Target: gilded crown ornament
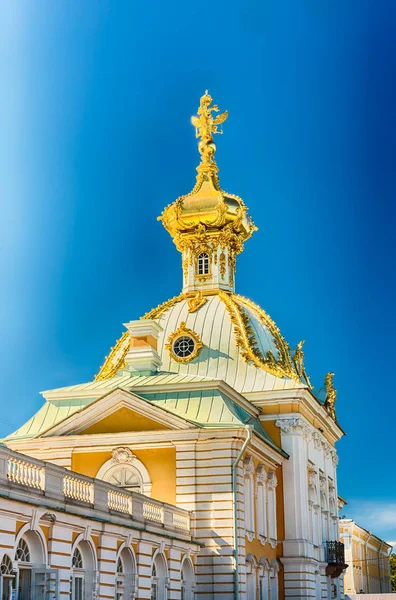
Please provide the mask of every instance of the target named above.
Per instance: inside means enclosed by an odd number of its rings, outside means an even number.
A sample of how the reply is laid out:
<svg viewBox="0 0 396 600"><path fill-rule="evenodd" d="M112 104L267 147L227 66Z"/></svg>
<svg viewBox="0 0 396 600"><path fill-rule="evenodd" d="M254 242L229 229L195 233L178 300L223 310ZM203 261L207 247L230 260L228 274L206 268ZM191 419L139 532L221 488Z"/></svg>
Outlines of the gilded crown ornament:
<svg viewBox="0 0 396 600"><path fill-rule="evenodd" d="M203 158L203 164L207 163L208 164L214 163L214 155L216 148L213 138L213 134L221 134L224 132L218 127L228 118L228 111L225 111L216 117L214 118L212 114L214 112L220 112L216 103L211 107L212 99L207 90L200 100L200 105L197 112L198 116L192 116L191 120L196 129L196 137L201 139L198 146L199 151Z"/></svg>
<svg viewBox="0 0 396 600"><path fill-rule="evenodd" d="M199 289L222 289L233 292L236 255L242 252L244 243L257 228L248 214L246 206L240 197L226 192L220 187L217 164L214 157L216 149L214 135L222 133L221 126L228 118L228 110L216 115L219 111L217 104L213 104L212 98L207 91L201 98L197 114L191 119L196 131L196 136L199 140L198 149L202 158L197 168L196 184L191 192L180 197L174 202L166 207L159 218L172 237L177 248L183 255L182 263L183 271L183 291L195 292ZM203 254L207 254L208 266L204 272L199 272L197 258Z"/></svg>

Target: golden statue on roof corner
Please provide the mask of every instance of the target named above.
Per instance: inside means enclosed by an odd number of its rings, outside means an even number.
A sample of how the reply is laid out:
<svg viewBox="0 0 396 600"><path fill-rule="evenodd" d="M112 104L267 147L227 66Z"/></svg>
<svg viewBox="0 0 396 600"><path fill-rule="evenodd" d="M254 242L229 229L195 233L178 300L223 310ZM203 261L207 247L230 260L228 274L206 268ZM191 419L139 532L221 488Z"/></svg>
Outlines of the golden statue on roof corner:
<svg viewBox="0 0 396 600"><path fill-rule="evenodd" d="M326 399L324 405L329 414L334 421L336 421L336 417L335 406L337 393L334 387L333 380L334 376L334 372L330 372L325 375L325 379Z"/></svg>
<svg viewBox="0 0 396 600"><path fill-rule="evenodd" d="M310 380L305 370L304 361L304 355L303 346L305 342L303 339L297 345L293 358L294 363L296 371L300 379L301 380L305 380L306 384L307 382L308 387L312 389L312 384L311 386Z"/></svg>
<svg viewBox="0 0 396 600"><path fill-rule="evenodd" d="M218 127L228 118L228 111L225 111L214 118L212 114L213 112L217 113L219 110L217 104L210 106L212 102L212 99L207 90L200 100L200 105L197 112L198 116L192 116L191 121L196 129L196 137L201 139L198 146L200 152L203 157L204 162L214 162L214 154L216 150L216 146L213 140L213 134L221 134L224 132Z"/></svg>

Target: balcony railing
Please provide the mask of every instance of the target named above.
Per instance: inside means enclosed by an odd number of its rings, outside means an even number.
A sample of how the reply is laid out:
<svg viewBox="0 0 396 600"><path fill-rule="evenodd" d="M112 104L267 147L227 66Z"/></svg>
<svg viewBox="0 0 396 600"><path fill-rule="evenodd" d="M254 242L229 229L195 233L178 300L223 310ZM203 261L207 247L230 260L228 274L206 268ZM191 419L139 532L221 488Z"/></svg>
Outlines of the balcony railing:
<svg viewBox="0 0 396 600"><path fill-rule="evenodd" d="M334 565L345 565L345 560L344 543L337 541L327 541L326 544L326 563Z"/></svg>
<svg viewBox="0 0 396 600"><path fill-rule="evenodd" d="M99 511L109 514L109 520L114 513L118 517L143 522L147 527L172 530L174 535L191 535L190 520L190 513L178 507L156 500L135 492L130 492L100 480L84 476L59 466L17 453L4 446L0 445L0 497L7 488L18 492L19 497L25 493L27 499L34 495L41 496L43 505L56 510L60 502L64 503L63 510L67 510L68 505L86 506L86 516L89 517L89 511L95 514Z"/></svg>
<svg viewBox="0 0 396 600"><path fill-rule="evenodd" d="M338 577L347 566L345 563L345 556L344 543L337 541L327 541L325 546L326 550L326 559L327 565L326 573L333 578Z"/></svg>

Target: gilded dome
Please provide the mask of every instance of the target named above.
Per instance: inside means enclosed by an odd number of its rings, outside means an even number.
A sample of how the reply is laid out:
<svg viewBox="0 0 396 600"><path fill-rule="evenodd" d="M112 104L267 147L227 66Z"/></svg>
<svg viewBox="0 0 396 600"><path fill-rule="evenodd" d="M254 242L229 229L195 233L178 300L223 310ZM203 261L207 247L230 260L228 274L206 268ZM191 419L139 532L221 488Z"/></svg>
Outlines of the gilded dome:
<svg viewBox="0 0 396 600"><path fill-rule="evenodd" d="M162 361L161 370L168 372L190 375L197 375L225 381L237 391L242 393L266 390L302 387L307 387L308 383L295 363L289 346L281 334L277 326L265 311L249 300L233 293L220 292L215 294L204 296L195 296L182 294L160 305L141 318L155 320L162 329L158 339L158 353ZM177 361L170 349L170 342L180 330L181 325L183 330L194 334L201 345L199 351L195 357L188 361ZM114 375L125 367L125 357L128 350L128 331L115 344L96 378L103 379Z"/></svg>
<svg viewBox="0 0 396 600"><path fill-rule="evenodd" d="M248 214L247 209L242 199L221 189L218 176L218 169L215 159L216 146L212 136L223 132L218 128L226 119L228 115L226 111L214 118L212 113L220 111L216 105L210 106L213 100L207 91L201 98L197 117L192 117L192 121L196 129L196 137L201 138L198 147L201 157L195 186L191 192L180 197L174 202L166 207L159 218L172 237L179 251L183 251L186 245L197 236L205 234L208 243L225 245L231 243L236 254L243 250L243 242L247 240L257 228Z"/></svg>

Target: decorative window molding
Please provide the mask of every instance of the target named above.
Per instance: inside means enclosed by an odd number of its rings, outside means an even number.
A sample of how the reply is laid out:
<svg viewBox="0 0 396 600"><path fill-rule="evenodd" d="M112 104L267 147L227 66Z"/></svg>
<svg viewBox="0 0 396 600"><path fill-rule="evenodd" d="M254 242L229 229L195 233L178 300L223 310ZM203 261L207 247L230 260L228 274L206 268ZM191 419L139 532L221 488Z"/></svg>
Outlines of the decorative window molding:
<svg viewBox="0 0 396 600"><path fill-rule="evenodd" d="M112 458L102 465L95 478L101 479L124 488L134 488L136 486L141 493L150 496L152 485L148 471L144 465L132 452L128 447L118 447L112 450Z"/></svg>
<svg viewBox="0 0 396 600"><path fill-rule="evenodd" d="M279 562L275 559L272 559L270 565L270 600L278 600L279 596L279 587L278 576L280 568Z"/></svg>
<svg viewBox="0 0 396 600"><path fill-rule="evenodd" d="M7 576L10 577L15 575L15 572L13 568L13 564L11 558L6 554L4 554L0 567L0 575L3 577Z"/></svg>
<svg viewBox="0 0 396 600"><path fill-rule="evenodd" d="M257 559L251 554L246 555L246 582L247 600L256 600L257 575Z"/></svg>
<svg viewBox="0 0 396 600"><path fill-rule="evenodd" d="M194 597L195 585L194 569L190 556L185 555L181 562L181 600L193 600Z"/></svg>
<svg viewBox="0 0 396 600"><path fill-rule="evenodd" d="M256 500L258 537L263 546L267 541L267 514L268 510L267 501L267 481L268 479L267 472L264 465L259 465L256 472Z"/></svg>
<svg viewBox="0 0 396 600"><path fill-rule="evenodd" d="M252 457L250 456L245 458L243 465L244 506L245 522L245 533L249 541L254 540L255 519L254 510L254 481L253 477L254 469L254 463Z"/></svg>
<svg viewBox="0 0 396 600"><path fill-rule="evenodd" d="M259 600L269 600L270 596L270 576L269 578L271 568L270 564L266 558L262 557L259 562Z"/></svg>
<svg viewBox="0 0 396 600"><path fill-rule="evenodd" d="M267 486L267 490L268 522L268 535L271 546L275 548L277 544L277 520L276 497L276 489L278 482L275 471L271 470L268 473Z"/></svg>
<svg viewBox="0 0 396 600"><path fill-rule="evenodd" d="M318 476L318 472L313 465L308 465L308 501L309 507L310 529L310 536L311 540L315 546L319 546L321 542L320 537L320 533L319 510L320 508L318 496L318 487L319 483Z"/></svg>
<svg viewBox="0 0 396 600"><path fill-rule="evenodd" d="M189 362L196 358L203 346L203 344L197 333L186 327L186 323L182 321L177 329L169 335L165 348L169 351L171 358L178 362L183 363ZM187 355L182 356L175 347L181 339L184 339L186 344L191 343L191 347Z"/></svg>

